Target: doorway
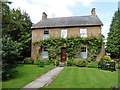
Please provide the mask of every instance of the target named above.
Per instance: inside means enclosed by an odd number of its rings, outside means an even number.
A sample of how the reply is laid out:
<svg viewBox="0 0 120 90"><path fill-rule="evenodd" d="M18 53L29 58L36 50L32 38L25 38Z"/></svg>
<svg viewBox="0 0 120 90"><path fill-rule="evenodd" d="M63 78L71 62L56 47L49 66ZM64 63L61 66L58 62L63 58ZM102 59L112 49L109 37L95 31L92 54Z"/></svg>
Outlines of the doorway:
<svg viewBox="0 0 120 90"><path fill-rule="evenodd" d="M62 47L61 50L61 62L65 62L67 59L67 51L66 47Z"/></svg>

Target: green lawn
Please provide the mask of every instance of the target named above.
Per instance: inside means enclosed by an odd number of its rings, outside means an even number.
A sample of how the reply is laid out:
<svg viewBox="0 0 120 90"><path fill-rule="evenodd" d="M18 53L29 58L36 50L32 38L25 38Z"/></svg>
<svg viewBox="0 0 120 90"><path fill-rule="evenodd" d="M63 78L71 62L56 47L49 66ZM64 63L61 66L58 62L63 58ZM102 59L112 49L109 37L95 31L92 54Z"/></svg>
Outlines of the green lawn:
<svg viewBox="0 0 120 90"><path fill-rule="evenodd" d="M114 85L117 85L118 83L118 71L111 72L111 71L96 69L98 68L88 68L72 67L65 67L55 79L50 85L45 87L46 88L109 88Z"/></svg>
<svg viewBox="0 0 120 90"><path fill-rule="evenodd" d="M20 88L27 84L28 83L29 83L33 80L37 78L39 76L43 74L53 68L55 67L51 65L47 65L44 67L39 67L36 65L20 65L16 68L18 69L18 73L16 77L13 79L6 81L5 80L2 84L3 86L1 87L6 88Z"/></svg>

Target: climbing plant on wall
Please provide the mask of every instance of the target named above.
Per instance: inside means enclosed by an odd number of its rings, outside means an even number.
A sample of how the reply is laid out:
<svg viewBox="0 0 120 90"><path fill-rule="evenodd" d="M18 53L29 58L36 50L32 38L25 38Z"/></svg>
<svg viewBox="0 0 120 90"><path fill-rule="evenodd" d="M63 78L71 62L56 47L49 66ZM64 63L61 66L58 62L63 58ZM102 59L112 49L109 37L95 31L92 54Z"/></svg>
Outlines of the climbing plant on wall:
<svg viewBox="0 0 120 90"><path fill-rule="evenodd" d="M88 57L87 58L91 60L95 60L95 59L100 52L102 48L103 40L102 42L102 37L100 36L90 36L92 37L83 38L79 37L75 37L59 38L53 38L53 37L46 40L41 40L34 43L34 45L36 45L40 47L40 52L44 46L45 47L46 47L48 51L49 58L50 60L55 59L61 60L60 59L61 47L65 46L67 49L67 53L68 59L76 58L80 57L80 52L81 54L80 50L82 46L87 46L87 50L88 54L87 52L88 56L87 54Z"/></svg>

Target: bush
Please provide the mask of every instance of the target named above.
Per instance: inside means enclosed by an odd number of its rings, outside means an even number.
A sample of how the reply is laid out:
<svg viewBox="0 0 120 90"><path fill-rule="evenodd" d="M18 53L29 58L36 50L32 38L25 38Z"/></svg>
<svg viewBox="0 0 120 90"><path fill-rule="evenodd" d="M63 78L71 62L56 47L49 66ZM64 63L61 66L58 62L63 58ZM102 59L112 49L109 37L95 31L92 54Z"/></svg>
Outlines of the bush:
<svg viewBox="0 0 120 90"><path fill-rule="evenodd" d="M42 67L44 67L44 65L50 65L51 64L51 61L47 59L41 59L41 60L37 60L34 62L34 65L37 65ZM43 64L44 64L44 65Z"/></svg>
<svg viewBox="0 0 120 90"><path fill-rule="evenodd" d="M24 63L27 64L33 64L34 60L30 57L26 57L25 59L24 57Z"/></svg>
<svg viewBox="0 0 120 90"><path fill-rule="evenodd" d="M52 61L55 66L57 66L59 65L59 61L55 59L53 60Z"/></svg>
<svg viewBox="0 0 120 90"><path fill-rule="evenodd" d="M111 60L110 56L106 55L102 57L100 61L103 62L101 61L109 62Z"/></svg>
<svg viewBox="0 0 120 90"><path fill-rule="evenodd" d="M0 43L2 39L2 45L0 45L1 48L2 46L2 50L0 50L0 54L2 57L2 80L10 79L11 78L15 75L16 69L16 60L19 58L20 54L20 48L19 50L20 46L19 43L12 40L13 39L7 36L4 36L1 40L0 38Z"/></svg>
<svg viewBox="0 0 120 90"><path fill-rule="evenodd" d="M98 68L98 62L97 61L93 61L95 62L88 63L87 67L90 68Z"/></svg>
<svg viewBox="0 0 120 90"><path fill-rule="evenodd" d="M73 60L67 60L67 66L73 66L74 64Z"/></svg>
<svg viewBox="0 0 120 90"><path fill-rule="evenodd" d="M74 63L76 66L81 67L86 67L87 63L87 61L83 60L82 60L78 59L80 60L75 60Z"/></svg>
<svg viewBox="0 0 120 90"><path fill-rule="evenodd" d="M41 61L37 60L35 62L34 60L34 65L39 65L39 62Z"/></svg>
<svg viewBox="0 0 120 90"><path fill-rule="evenodd" d="M116 68L119 69L120 69L120 65L118 64L116 64Z"/></svg>
<svg viewBox="0 0 120 90"><path fill-rule="evenodd" d="M38 66L40 67L44 67L45 64L44 61L40 60Z"/></svg>
<svg viewBox="0 0 120 90"><path fill-rule="evenodd" d="M49 60L43 60L45 65L50 65L51 63L51 61Z"/></svg>

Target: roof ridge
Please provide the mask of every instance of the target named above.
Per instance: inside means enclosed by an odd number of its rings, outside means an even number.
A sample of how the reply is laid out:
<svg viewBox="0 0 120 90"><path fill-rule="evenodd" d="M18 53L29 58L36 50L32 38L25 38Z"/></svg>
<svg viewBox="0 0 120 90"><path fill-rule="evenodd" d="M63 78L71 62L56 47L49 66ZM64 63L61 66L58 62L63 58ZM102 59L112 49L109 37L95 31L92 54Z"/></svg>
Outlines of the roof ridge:
<svg viewBox="0 0 120 90"><path fill-rule="evenodd" d="M52 18L48 18L45 20L52 19L57 19L64 18L68 18L81 17L88 17L93 15L86 15L84 16L74 16L62 17L58 17ZM97 15L96 14L96 16L97 16Z"/></svg>

